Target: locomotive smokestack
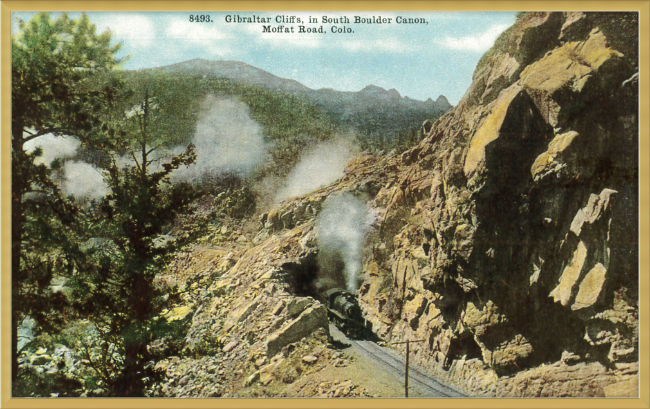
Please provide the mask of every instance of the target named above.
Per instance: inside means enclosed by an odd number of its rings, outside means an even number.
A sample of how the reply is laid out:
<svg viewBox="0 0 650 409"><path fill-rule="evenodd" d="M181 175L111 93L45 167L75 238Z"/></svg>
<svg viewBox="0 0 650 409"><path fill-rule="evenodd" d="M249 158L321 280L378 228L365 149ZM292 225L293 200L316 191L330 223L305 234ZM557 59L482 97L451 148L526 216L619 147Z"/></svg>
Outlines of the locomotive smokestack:
<svg viewBox="0 0 650 409"><path fill-rule="evenodd" d="M365 204L351 194L342 194L329 196L325 201L317 222L317 240L319 248L319 270L323 280L328 280L340 281L341 269L347 290L354 293L357 289L359 273L361 269L365 236L369 229L371 222L370 214ZM343 266L339 265L342 260Z"/></svg>

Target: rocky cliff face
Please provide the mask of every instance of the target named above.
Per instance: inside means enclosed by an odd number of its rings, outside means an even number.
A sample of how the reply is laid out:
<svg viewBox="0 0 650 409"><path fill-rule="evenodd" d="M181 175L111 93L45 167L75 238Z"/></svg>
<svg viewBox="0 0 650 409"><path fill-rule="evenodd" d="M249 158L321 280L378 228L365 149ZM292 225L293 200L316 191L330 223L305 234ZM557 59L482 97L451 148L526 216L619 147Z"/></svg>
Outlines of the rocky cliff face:
<svg viewBox="0 0 650 409"><path fill-rule="evenodd" d="M421 144L404 154L398 184L380 194L389 197L379 246L386 249L367 262L366 279L361 290L363 302L384 336L394 339L423 338L429 341L416 352L418 361L466 377L472 389L507 395L544 396L563 394L591 396L635 386L638 357L638 160L637 20L634 14L580 13L528 13L501 36L477 66L472 85L456 109L439 120ZM553 379L525 369L555 362L559 365L545 370ZM392 285L382 287L376 277L387 277ZM608 383L629 382L607 390Z"/></svg>
<svg viewBox="0 0 650 409"><path fill-rule="evenodd" d="M417 146L399 156L362 155L349 163L345 177L333 185L284 204L264 215L255 234L231 236L229 248L213 255L208 267L201 267L207 291L195 288L189 300L195 307L186 347L195 350L208 335L219 340L226 370L221 381L227 390L273 384L293 374L312 371L305 362L292 360L293 349L312 354L323 365L332 356L322 345L327 330L323 308L316 299L322 266L319 262L315 220L327 196L345 191L366 201L374 217L367 240L358 292L363 310L379 337L392 341L423 338L426 342L412 345L411 358L471 393L504 396L637 396L638 374L638 26L636 13L529 13L518 20L480 61L469 90L455 109L437 121ZM172 374L178 364L163 363Z"/></svg>

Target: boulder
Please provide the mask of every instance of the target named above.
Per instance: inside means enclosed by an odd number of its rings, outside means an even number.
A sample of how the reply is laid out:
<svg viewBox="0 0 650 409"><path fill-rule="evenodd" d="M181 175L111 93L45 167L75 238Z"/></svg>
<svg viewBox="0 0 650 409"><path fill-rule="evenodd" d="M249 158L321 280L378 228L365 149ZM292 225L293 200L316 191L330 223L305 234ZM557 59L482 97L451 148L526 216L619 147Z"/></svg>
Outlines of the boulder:
<svg viewBox="0 0 650 409"><path fill-rule="evenodd" d="M530 95L521 85L515 84L509 88L502 91L492 105L489 113L471 139L463 167L464 176L468 179L475 179L485 172L491 170L495 177L504 178L503 172L517 171L518 166L524 166L529 154L533 154L537 149L537 145L541 143L552 134L553 130L545 121ZM509 162L517 166L509 165L503 165ZM524 178L524 174L515 176ZM488 169L491 163L493 168Z"/></svg>
<svg viewBox="0 0 650 409"><path fill-rule="evenodd" d="M234 349L238 344L238 342L236 341L231 341L223 347L223 352L227 353Z"/></svg>
<svg viewBox="0 0 650 409"><path fill-rule="evenodd" d="M574 141L578 138L579 134L575 131L570 131L556 136L549 144L548 149L537 157L531 168L531 173L535 181L539 181L544 177L551 174L555 174L560 177L559 171L567 173L566 169L570 160L575 154L571 148L575 146ZM574 176L575 172L571 172L569 176Z"/></svg>
<svg viewBox="0 0 650 409"><path fill-rule="evenodd" d="M260 380L260 372L258 371L256 371L246 379L245 384L245 386L250 386L259 380Z"/></svg>
<svg viewBox="0 0 650 409"><path fill-rule="evenodd" d="M486 304L482 309L478 309L473 302L468 302L464 313L462 316L462 323L471 330L476 336L480 337L486 332L488 328L504 322L504 317L499 314L498 309L491 300L488 300Z"/></svg>
<svg viewBox="0 0 650 409"><path fill-rule="evenodd" d="M579 210L575 216L571 224L571 230L576 236L580 237L585 226L594 224L605 216L610 208L610 202L612 198L617 192L611 189L604 189L599 195L593 194L590 195L587 205Z"/></svg>
<svg viewBox="0 0 650 409"><path fill-rule="evenodd" d="M184 306L179 306L162 315L169 321L182 321L190 318L194 313L194 305L182 305Z"/></svg>
<svg viewBox="0 0 650 409"><path fill-rule="evenodd" d="M604 189L599 195L591 194L586 205L578 210L571 223L568 244L572 241L579 240L570 261L563 270L558 284L549 295L564 306L571 304L571 310L580 310L594 305L599 298L605 283L608 269L610 248L611 199L617 192L611 189Z"/></svg>
<svg viewBox="0 0 650 409"><path fill-rule="evenodd" d="M306 355L308 356L303 356L302 361L303 359L303 362L311 364L311 363L315 363L318 359L318 357L311 355Z"/></svg>
<svg viewBox="0 0 650 409"><path fill-rule="evenodd" d="M520 365L528 358L533 351L533 347L530 343L524 336L518 334L513 338L504 342L492 351L488 352L484 350L484 359L486 359L490 366L498 370L502 370L509 371L518 370Z"/></svg>
<svg viewBox="0 0 650 409"><path fill-rule="evenodd" d="M324 328L329 335L329 327L326 309L323 305L317 305L309 308L302 312L298 317L291 321L275 333L270 336L267 341L267 356L271 357L277 354L285 346L310 335L319 328Z"/></svg>
<svg viewBox="0 0 650 409"><path fill-rule="evenodd" d="M274 315L279 315L280 313L284 308L284 303L281 299L276 305L273 310L272 313Z"/></svg>
<svg viewBox="0 0 650 409"><path fill-rule="evenodd" d="M310 297L296 297L291 300L287 305L287 311L290 317L296 317L306 309L306 307L313 303L314 299Z"/></svg>

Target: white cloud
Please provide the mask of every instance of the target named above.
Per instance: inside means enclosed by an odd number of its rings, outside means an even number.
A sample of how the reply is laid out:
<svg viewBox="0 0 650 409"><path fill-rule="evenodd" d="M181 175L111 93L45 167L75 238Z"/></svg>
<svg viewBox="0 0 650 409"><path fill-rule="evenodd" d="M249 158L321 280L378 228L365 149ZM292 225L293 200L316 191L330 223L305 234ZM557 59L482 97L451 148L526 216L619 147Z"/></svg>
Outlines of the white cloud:
<svg viewBox="0 0 650 409"><path fill-rule="evenodd" d="M511 25L505 24L500 24L491 27L491 28L483 33L474 36L456 37L446 37L441 40L435 40L436 43L444 47L449 49L476 52L482 52L487 50L491 47L498 36Z"/></svg>
<svg viewBox="0 0 650 409"><path fill-rule="evenodd" d="M166 38L181 39L198 44L204 44L205 41L210 40L219 40L233 37L221 31L214 26L208 25L205 23L194 23L184 20L173 20L166 30L164 34Z"/></svg>
<svg viewBox="0 0 650 409"><path fill-rule="evenodd" d="M102 16L96 19L98 31L102 31L103 29L107 29L111 31L114 39L121 40L129 40L130 44L138 46L148 46L153 44L157 37L155 31L155 27L152 20L148 17L141 14L131 13L115 14L111 13L105 16Z"/></svg>
<svg viewBox="0 0 650 409"><path fill-rule="evenodd" d="M163 30L161 40L172 40L166 42L166 53L179 55L183 53L188 46L200 46L203 54L207 56L220 58L233 53L231 41L237 37L231 33L227 33L214 26L203 23L194 23L184 20L175 19L171 20L165 20L166 26Z"/></svg>
<svg viewBox="0 0 650 409"><path fill-rule="evenodd" d="M369 52L378 51L398 53L413 52L413 47L396 39L377 39L375 40L356 40L344 41L340 43L340 47L348 51L357 52Z"/></svg>

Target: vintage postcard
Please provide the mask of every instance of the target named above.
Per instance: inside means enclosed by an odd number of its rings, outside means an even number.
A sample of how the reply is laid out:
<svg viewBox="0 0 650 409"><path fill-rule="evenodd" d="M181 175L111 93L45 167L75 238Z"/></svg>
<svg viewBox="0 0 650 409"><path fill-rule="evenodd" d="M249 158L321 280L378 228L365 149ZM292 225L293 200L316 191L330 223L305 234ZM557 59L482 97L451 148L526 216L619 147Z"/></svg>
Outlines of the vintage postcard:
<svg viewBox="0 0 650 409"><path fill-rule="evenodd" d="M360 398L639 398L641 318L639 264L640 78L647 82L647 61L640 61L640 11L317 11L229 10L159 11L25 10L14 4L10 12L10 93L10 165L10 194L2 200L11 210L10 259L2 273L9 285L11 328L4 345L12 406L22 398L68 398L75 405L94 397L262 398Z"/></svg>

